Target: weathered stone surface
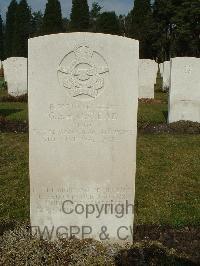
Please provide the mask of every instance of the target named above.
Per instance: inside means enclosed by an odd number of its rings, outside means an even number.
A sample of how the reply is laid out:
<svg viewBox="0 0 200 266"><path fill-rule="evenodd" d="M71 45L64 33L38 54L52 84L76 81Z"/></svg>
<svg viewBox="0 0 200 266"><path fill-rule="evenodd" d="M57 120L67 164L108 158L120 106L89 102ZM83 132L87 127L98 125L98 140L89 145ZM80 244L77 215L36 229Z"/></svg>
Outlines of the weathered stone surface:
<svg viewBox="0 0 200 266"><path fill-rule="evenodd" d="M200 72L200 59L191 57L178 57L180 58L175 58L171 60L171 82L170 86L169 109L169 117L168 119L170 123L182 120L187 120L195 122L200 122L200 80L199 76Z"/></svg>
<svg viewBox="0 0 200 266"><path fill-rule="evenodd" d="M138 72L139 50L138 41L117 36L87 33L70 33L53 35L40 37L29 40L29 89L30 155L31 215L31 221L33 232L39 235L39 229L43 230L46 225L51 232L53 239L57 238L59 233L64 233L68 237L79 230L77 237L92 237L98 240L106 240L105 234L103 232L106 226L110 241L118 241L122 238L132 242L131 229L133 222L133 216L132 207L126 204L134 204L136 156L137 114L138 98ZM117 218L116 212L123 212L123 207L125 212L122 218ZM109 204L106 215L105 204ZM86 207L90 213L87 218ZM98 209L102 209L102 213L98 214ZM89 234L82 236L84 232ZM72 214L65 214L72 211ZM83 214L76 214L83 211Z"/></svg>
<svg viewBox="0 0 200 266"><path fill-rule="evenodd" d="M165 91L169 89L170 83L170 61L165 61L163 64L163 90Z"/></svg>
<svg viewBox="0 0 200 266"><path fill-rule="evenodd" d="M8 90L8 94L15 97L23 95L27 93L27 58L21 57L13 57L9 58L4 61L3 62L4 73L4 77L7 83Z"/></svg>
<svg viewBox="0 0 200 266"><path fill-rule="evenodd" d="M139 62L139 98L154 98L154 86L156 82L156 80L158 69L158 65L154 60L146 59L140 59Z"/></svg>

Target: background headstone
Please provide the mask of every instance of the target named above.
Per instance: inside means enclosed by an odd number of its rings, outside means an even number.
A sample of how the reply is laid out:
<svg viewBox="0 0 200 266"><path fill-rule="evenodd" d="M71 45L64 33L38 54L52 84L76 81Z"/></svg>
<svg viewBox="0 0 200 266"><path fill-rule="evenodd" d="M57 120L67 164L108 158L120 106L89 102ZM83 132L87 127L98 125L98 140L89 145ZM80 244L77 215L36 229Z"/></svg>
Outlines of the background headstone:
<svg viewBox="0 0 200 266"><path fill-rule="evenodd" d="M161 77L163 77L164 67L164 63L160 63L159 66Z"/></svg>
<svg viewBox="0 0 200 266"><path fill-rule="evenodd" d="M9 95L14 96L14 97L23 95L27 93L27 58L21 57L12 57L3 61L4 77L5 81L7 82L8 92Z"/></svg>
<svg viewBox="0 0 200 266"><path fill-rule="evenodd" d="M195 122L200 122L200 77L199 79L200 71L200 58L184 57L179 58L175 58L171 60L171 82L170 86L169 109L169 117L168 119L170 123L182 120L187 120Z"/></svg>
<svg viewBox="0 0 200 266"><path fill-rule="evenodd" d="M71 200L68 205L67 212L74 210L76 204L97 206L101 208L106 203L115 206L119 204L134 204L135 177L136 163L137 106L138 98L138 72L139 50L138 41L117 36L87 33L72 33L47 36L29 39L29 84L30 160L31 210L31 221L33 233L39 234L46 226L51 231L54 239L58 237L58 233L66 233L68 238L70 228L77 225L80 230L78 235L81 239L83 226L88 226L92 228L92 233L86 236L101 240L105 240L101 227L106 226L110 241L120 241L116 231L122 226L126 226L127 230L123 228L120 237L132 242L130 227L133 225L133 217L132 208L129 207L128 213L119 218L109 210L107 214L103 213L98 217L96 208L94 214L87 217L85 213L81 214L66 214L64 201Z"/></svg>
<svg viewBox="0 0 200 266"><path fill-rule="evenodd" d="M169 89L170 83L170 61L165 61L163 64L163 90L165 91Z"/></svg>
<svg viewBox="0 0 200 266"><path fill-rule="evenodd" d="M3 67L1 59L0 61L0 76L1 80L3 77ZM2 80L1 82L0 83L1 83L0 86L1 89Z"/></svg>
<svg viewBox="0 0 200 266"><path fill-rule="evenodd" d="M6 65L6 61L8 60L4 60L3 62L2 60L2 65L4 73L4 80L7 81L6 72L5 74Z"/></svg>
<svg viewBox="0 0 200 266"><path fill-rule="evenodd" d="M154 60L146 59L140 59L139 62L139 98L154 98L154 86L156 82L156 80L158 69L158 65Z"/></svg>

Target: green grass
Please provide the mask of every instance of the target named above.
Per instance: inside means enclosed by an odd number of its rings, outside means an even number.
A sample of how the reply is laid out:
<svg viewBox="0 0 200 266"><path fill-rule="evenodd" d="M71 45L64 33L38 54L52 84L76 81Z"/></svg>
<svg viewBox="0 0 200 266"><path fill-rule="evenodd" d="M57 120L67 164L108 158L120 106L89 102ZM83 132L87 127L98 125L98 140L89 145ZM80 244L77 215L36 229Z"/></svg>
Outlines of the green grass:
<svg viewBox="0 0 200 266"><path fill-rule="evenodd" d="M137 150L137 167L136 190L136 210L137 215L136 220L137 224L167 224L175 226L188 225L196 225L200 223L200 199L199 195L200 171L200 135L171 135L167 134L155 135L148 135L139 136Z"/></svg>
<svg viewBox="0 0 200 266"><path fill-rule="evenodd" d="M139 103L138 114L138 122L141 123L165 123L167 122L168 110L168 97L167 93L160 92L156 92L155 95L155 100L157 100L153 103Z"/></svg>
<svg viewBox="0 0 200 266"><path fill-rule="evenodd" d="M136 224L150 224L178 226L193 225L199 224L200 218L199 184L200 162L200 135L170 135L166 134L156 135L148 135L138 135L137 159L136 196ZM27 134L18 134L4 133L0 135L0 193L1 197L0 206L0 219L9 219L24 220L29 218L29 192L28 169L28 138Z"/></svg>
<svg viewBox="0 0 200 266"><path fill-rule="evenodd" d="M148 122L153 123L166 123L168 114L168 108L167 104L160 103L158 104L145 104L141 103L139 104L138 115L138 122L141 123L146 123Z"/></svg>
<svg viewBox="0 0 200 266"><path fill-rule="evenodd" d="M0 88L0 118L1 116L9 120L14 121L20 121L20 122L24 121L28 121L28 104L24 102L2 102L1 99L3 97L9 96L6 90L1 90Z"/></svg>
<svg viewBox="0 0 200 266"><path fill-rule="evenodd" d="M27 121L28 119L28 107L27 103L12 102L6 103L8 102L3 103L5 102L1 103L0 104L0 116L2 116L9 120L16 121Z"/></svg>
<svg viewBox="0 0 200 266"><path fill-rule="evenodd" d="M7 91L4 89L0 88L0 103L1 101L1 97L7 96Z"/></svg>
<svg viewBox="0 0 200 266"><path fill-rule="evenodd" d="M0 218L11 219L22 220L28 217L29 209L29 192L28 169L28 135L18 134L0 134L0 185L0 197L1 195L0 204Z"/></svg>
<svg viewBox="0 0 200 266"><path fill-rule="evenodd" d="M164 92L155 92L155 99L163 101L165 103L169 102L168 101L168 93Z"/></svg>
<svg viewBox="0 0 200 266"><path fill-rule="evenodd" d="M6 87L6 83L4 79L5 78L0 77L0 99L1 97L1 96L5 96L7 93L5 89Z"/></svg>

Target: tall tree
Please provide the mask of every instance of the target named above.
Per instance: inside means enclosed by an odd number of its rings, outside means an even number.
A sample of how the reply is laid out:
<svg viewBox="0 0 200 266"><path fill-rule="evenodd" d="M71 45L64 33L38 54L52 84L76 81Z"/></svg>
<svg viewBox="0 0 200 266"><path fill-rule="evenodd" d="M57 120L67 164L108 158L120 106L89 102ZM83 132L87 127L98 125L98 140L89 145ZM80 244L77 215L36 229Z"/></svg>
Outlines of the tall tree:
<svg viewBox="0 0 200 266"><path fill-rule="evenodd" d="M43 17L43 15L41 11L37 11L32 14L31 21L31 37L33 37L40 36L42 33Z"/></svg>
<svg viewBox="0 0 200 266"><path fill-rule="evenodd" d="M97 30L97 20L101 13L102 8L97 2L93 2L92 7L90 13L90 31L92 32L96 32Z"/></svg>
<svg viewBox="0 0 200 266"><path fill-rule="evenodd" d="M126 16L122 15L119 15L119 21L120 35L125 36L126 36Z"/></svg>
<svg viewBox="0 0 200 266"><path fill-rule="evenodd" d="M175 14L173 18L174 39L174 45L175 55L178 56L194 56L199 57L200 55L200 1L198 0L185 0L178 6L176 6L176 10Z"/></svg>
<svg viewBox="0 0 200 266"><path fill-rule="evenodd" d="M70 32L70 20L68 18L64 18L62 19L63 23L63 31L66 32Z"/></svg>
<svg viewBox="0 0 200 266"><path fill-rule="evenodd" d="M175 10L174 9L173 5L172 0L167 0L169 1L163 0L155 0L153 7L153 13L155 24L155 38L156 40L154 44L156 49L158 53L158 57L161 62L168 60L172 57L173 37L173 22L172 22Z"/></svg>
<svg viewBox="0 0 200 266"><path fill-rule="evenodd" d="M30 32L31 12L26 0L21 0L19 4L18 5L16 15L15 24L15 28L13 42L13 56L18 56L27 57L28 51L28 40Z"/></svg>
<svg viewBox="0 0 200 266"><path fill-rule="evenodd" d="M127 37L131 37L131 33L132 23L132 9L127 15L125 18L125 34Z"/></svg>
<svg viewBox="0 0 200 266"><path fill-rule="evenodd" d="M13 43L15 28L15 24L17 9L18 5L16 1L17 0L12 0L10 3L6 16L6 20L5 35L5 55L7 58L12 56L13 54Z"/></svg>
<svg viewBox="0 0 200 266"><path fill-rule="evenodd" d="M89 29L90 19L89 8L87 0L73 0L72 3L72 7L71 14L70 19L71 17L71 26L70 24L71 31L78 31L82 32L90 30Z"/></svg>
<svg viewBox="0 0 200 266"><path fill-rule="evenodd" d="M43 25L42 30L43 34L53 34L63 32L63 24L62 17L61 6L59 0L48 0L45 11L43 21Z"/></svg>
<svg viewBox="0 0 200 266"><path fill-rule="evenodd" d="M104 12L98 17L97 22L97 32L99 32L107 34L113 34L118 35L120 34L120 30L119 21L117 15L116 16L115 12Z"/></svg>
<svg viewBox="0 0 200 266"><path fill-rule="evenodd" d="M168 60L172 57L179 56L200 56L200 40L199 42L200 26L199 22L200 20L200 1L198 0L155 0L153 7L156 33L155 38L155 47L158 52L158 56L160 61Z"/></svg>
<svg viewBox="0 0 200 266"><path fill-rule="evenodd" d="M153 28L153 18L151 5L150 0L135 0L134 5L134 7L131 13L131 20L130 35L131 37L140 41L140 58L152 58L153 56L151 44L151 36Z"/></svg>
<svg viewBox="0 0 200 266"><path fill-rule="evenodd" d="M4 42L3 39L4 41L3 30L3 24L2 19L0 14L0 60L3 60L4 58ZM1 64L0 67L1 69Z"/></svg>

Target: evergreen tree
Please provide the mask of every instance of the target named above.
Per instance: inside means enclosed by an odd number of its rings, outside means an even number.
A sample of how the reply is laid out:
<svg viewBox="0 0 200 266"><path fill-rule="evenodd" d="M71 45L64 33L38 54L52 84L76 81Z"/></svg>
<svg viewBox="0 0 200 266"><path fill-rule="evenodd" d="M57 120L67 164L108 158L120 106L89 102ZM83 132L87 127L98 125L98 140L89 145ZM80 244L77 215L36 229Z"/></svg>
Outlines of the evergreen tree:
<svg viewBox="0 0 200 266"><path fill-rule="evenodd" d="M13 41L15 29L15 25L16 15L18 5L16 1L17 0L12 0L10 3L6 16L6 20L5 35L5 54L6 58L13 56Z"/></svg>
<svg viewBox="0 0 200 266"><path fill-rule="evenodd" d="M176 11L174 17L173 16L174 34L175 38L174 39L174 45L175 55L178 56L194 56L199 57L200 55L200 38L199 40L200 32L200 2L197 0L185 0L178 6L176 6Z"/></svg>
<svg viewBox="0 0 200 266"><path fill-rule="evenodd" d="M62 19L63 23L63 31L66 32L70 32L70 20L68 18L64 18Z"/></svg>
<svg viewBox="0 0 200 266"><path fill-rule="evenodd" d="M3 30L3 24L2 19L0 14L0 60L3 60L4 58L4 42L3 39L4 41ZM1 69L1 64L0 67Z"/></svg>
<svg viewBox="0 0 200 266"><path fill-rule="evenodd" d="M100 16L102 8L97 2L93 2L91 11L90 12L90 31L92 32L96 32L97 30L97 23L96 23L99 16Z"/></svg>
<svg viewBox="0 0 200 266"><path fill-rule="evenodd" d="M98 17L97 22L97 32L99 32L107 34L112 34L119 35L120 33L120 29L118 17L116 16L115 12L104 12Z"/></svg>
<svg viewBox="0 0 200 266"><path fill-rule="evenodd" d="M12 46L13 54L13 56L18 56L27 57L28 53L28 40L30 33L30 32L31 12L26 0L21 0L17 8L15 23L15 28Z"/></svg>
<svg viewBox="0 0 200 266"><path fill-rule="evenodd" d="M70 25L71 31L78 31L82 32L90 30L89 29L90 19L89 8L87 0L73 0L72 3L71 17L71 21Z"/></svg>
<svg viewBox="0 0 200 266"><path fill-rule="evenodd" d="M43 17L43 15L41 11L37 11L32 14L31 21L31 34L30 32L31 37L36 37L41 35L42 33Z"/></svg>
<svg viewBox="0 0 200 266"><path fill-rule="evenodd" d="M155 40L156 40L154 44L157 51L159 60L162 62L170 59L173 55L172 50L173 50L172 45L173 47L173 21L172 23L174 13L175 11L173 5L172 0L167 0L169 1L163 0L155 0L153 7L153 12L155 24Z"/></svg>
<svg viewBox="0 0 200 266"><path fill-rule="evenodd" d="M122 15L119 15L119 21L120 35L122 36L126 36L127 32L126 31L126 16Z"/></svg>
<svg viewBox="0 0 200 266"><path fill-rule="evenodd" d="M153 22L153 17L151 5L150 0L135 0L134 5L134 7L131 13L131 22L130 33L129 33L131 37L140 41L140 58L152 58L153 56L152 47L152 43L151 38L152 40Z"/></svg>
<svg viewBox="0 0 200 266"><path fill-rule="evenodd" d="M167 0L169 1L161 0L155 0L153 8L154 9L155 29L156 29L154 45L158 53L159 60L162 61L168 60L172 57L181 56L199 56L200 52L200 47L199 36L200 28L199 24L200 18L200 4L199 0Z"/></svg>
<svg viewBox="0 0 200 266"><path fill-rule="evenodd" d="M61 7L60 2L57 0L48 0L45 11L43 21L43 25L42 30L43 34L53 34L63 32L63 25Z"/></svg>
<svg viewBox="0 0 200 266"><path fill-rule="evenodd" d="M130 11L125 18L125 36L130 37L131 37L131 33L132 23L132 11Z"/></svg>

